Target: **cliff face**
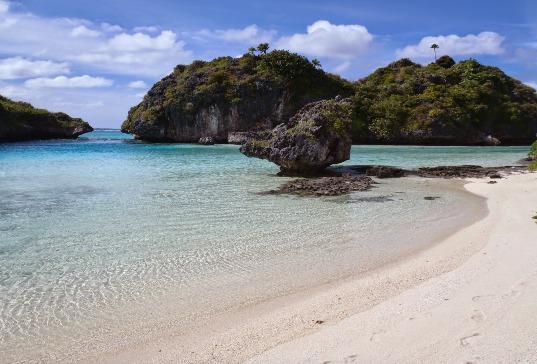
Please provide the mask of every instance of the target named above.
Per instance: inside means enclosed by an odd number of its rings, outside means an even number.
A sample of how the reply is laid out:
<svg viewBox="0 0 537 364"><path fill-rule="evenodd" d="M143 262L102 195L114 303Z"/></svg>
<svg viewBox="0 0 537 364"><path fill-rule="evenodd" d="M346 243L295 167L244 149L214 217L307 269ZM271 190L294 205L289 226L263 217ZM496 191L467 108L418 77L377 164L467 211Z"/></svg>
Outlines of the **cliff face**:
<svg viewBox="0 0 537 364"><path fill-rule="evenodd" d="M353 141L357 143L425 144L495 145L499 143L506 144L530 144L537 132L537 95L535 90L508 76L498 68L482 65L473 59L455 63L450 57L444 56L437 61L426 66L422 66L405 59L400 60L377 70L369 76L357 82L354 100L355 109Z"/></svg>
<svg viewBox="0 0 537 364"><path fill-rule="evenodd" d="M75 138L82 134L92 131L93 129L89 124L80 119L70 117L66 114L62 113L52 113L42 109L38 109L25 102L15 102L0 95L0 142L9 142L25 140L65 138Z"/></svg>
<svg viewBox="0 0 537 364"><path fill-rule="evenodd" d="M304 57L284 51L274 51L267 54L257 56L248 54L239 58L223 57L209 62L197 61L187 66L180 65L175 68L174 72L154 85L141 103L130 110L127 120L122 124L122 131L133 134L137 138L150 141L196 142L203 137L210 137L219 142L227 142L229 133L269 129L280 123L288 120L296 111L309 102L328 98L338 95L347 96L352 93L352 85L336 76L328 74L317 68Z"/></svg>

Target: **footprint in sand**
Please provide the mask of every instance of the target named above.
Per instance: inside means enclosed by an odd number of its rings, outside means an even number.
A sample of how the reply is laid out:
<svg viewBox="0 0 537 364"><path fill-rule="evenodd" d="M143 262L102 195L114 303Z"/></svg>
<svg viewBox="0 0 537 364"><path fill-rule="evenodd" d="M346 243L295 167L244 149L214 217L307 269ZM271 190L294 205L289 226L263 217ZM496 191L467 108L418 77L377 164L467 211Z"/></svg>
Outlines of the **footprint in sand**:
<svg viewBox="0 0 537 364"><path fill-rule="evenodd" d="M464 347L468 346L470 344L469 340L480 335L479 333L474 333L474 334L467 336L464 337L460 339L460 345Z"/></svg>
<svg viewBox="0 0 537 364"><path fill-rule="evenodd" d="M489 299L492 297L494 297L494 295L480 295L472 297L472 301L475 302L476 302Z"/></svg>
<svg viewBox="0 0 537 364"><path fill-rule="evenodd" d="M521 292L518 290L512 289L509 293L505 294L504 293L504 297L516 297L520 296Z"/></svg>
<svg viewBox="0 0 537 364"><path fill-rule="evenodd" d="M380 332L376 332L371 335L370 340L372 342L380 342L380 340L379 336L385 332L382 331L378 331Z"/></svg>
<svg viewBox="0 0 537 364"><path fill-rule="evenodd" d="M486 319L486 315L480 310L474 310L474 314L471 317L472 320L478 323L481 322L482 322Z"/></svg>

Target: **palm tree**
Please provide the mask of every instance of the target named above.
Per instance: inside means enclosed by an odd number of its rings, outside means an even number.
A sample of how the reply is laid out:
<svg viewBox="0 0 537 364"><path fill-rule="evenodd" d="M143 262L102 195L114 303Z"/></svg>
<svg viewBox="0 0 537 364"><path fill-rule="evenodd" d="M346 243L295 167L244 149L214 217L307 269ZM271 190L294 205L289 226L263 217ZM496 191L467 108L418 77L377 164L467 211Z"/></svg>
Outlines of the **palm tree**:
<svg viewBox="0 0 537 364"><path fill-rule="evenodd" d="M436 51L439 47L439 45L434 43L435 44L432 44L430 48L432 48L434 51L435 57L435 61L437 60L437 56Z"/></svg>
<svg viewBox="0 0 537 364"><path fill-rule="evenodd" d="M317 59L312 59L311 64L312 62L312 65L316 68L320 68L322 67L320 61Z"/></svg>
<svg viewBox="0 0 537 364"><path fill-rule="evenodd" d="M256 49L257 48L251 47L248 49L248 54L253 55L255 55Z"/></svg>

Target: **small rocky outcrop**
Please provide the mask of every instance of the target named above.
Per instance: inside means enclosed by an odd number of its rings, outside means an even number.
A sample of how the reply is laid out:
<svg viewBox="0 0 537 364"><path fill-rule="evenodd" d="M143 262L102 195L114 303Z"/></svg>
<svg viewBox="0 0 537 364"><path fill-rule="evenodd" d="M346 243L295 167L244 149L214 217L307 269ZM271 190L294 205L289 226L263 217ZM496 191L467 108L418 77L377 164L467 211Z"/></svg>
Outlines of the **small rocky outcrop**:
<svg viewBox="0 0 537 364"><path fill-rule="evenodd" d="M378 165L374 166L363 165L361 166L342 166L329 169L323 172L327 176L296 179L283 184L278 190L267 192L271 194L293 194L303 196L333 196L342 195L357 191L365 191L371 188L375 182L370 176L381 178L397 178L405 176L415 176L427 178L490 178L489 184L496 184L496 179L503 178L501 174L509 174L515 172L522 172L526 170L525 166L484 167L471 165L461 166L450 166L426 167L415 170L406 170L394 167ZM441 198L437 196L425 196L424 200L435 200ZM374 201L379 197L361 198L361 200Z"/></svg>
<svg viewBox="0 0 537 364"><path fill-rule="evenodd" d="M268 160L280 166L282 175L305 175L318 173L330 165L342 162L349 159L352 142L350 136L352 106L348 99L338 99L318 101L307 105L288 121L277 126L271 131L249 140L240 148L241 152L250 157L254 157Z"/></svg>
<svg viewBox="0 0 537 364"><path fill-rule="evenodd" d="M202 137L198 140L198 144L205 145L214 145L215 143L215 142L214 138L207 136L203 137Z"/></svg>
<svg viewBox="0 0 537 364"><path fill-rule="evenodd" d="M501 178L499 171L510 167L486 167L471 165L463 165L459 166L449 166L427 167L419 168L416 172L417 175L421 177L432 178L482 178L486 177L495 178Z"/></svg>
<svg viewBox="0 0 537 364"><path fill-rule="evenodd" d="M256 133L250 132L229 132L228 135L227 142L230 144L234 144L241 145L245 143L249 140L256 137L257 135Z"/></svg>
<svg viewBox="0 0 537 364"><path fill-rule="evenodd" d="M388 166L362 166L364 167L353 168L357 171L360 171L368 176L373 176L379 178L397 178L404 177L406 174L408 172L400 168Z"/></svg>
<svg viewBox="0 0 537 364"><path fill-rule="evenodd" d="M93 128L86 122L80 119L71 117L64 113L52 113L46 110L34 108L31 104L24 102L16 102L2 96L0 96L0 142L11 142L27 140L48 139L71 139L76 138L82 134L93 131Z"/></svg>
<svg viewBox="0 0 537 364"><path fill-rule="evenodd" d="M498 139L490 135L488 135L484 137L483 142L485 145L492 146L497 146L501 144L501 141Z"/></svg>
<svg viewBox="0 0 537 364"><path fill-rule="evenodd" d="M281 186L277 191L273 191L273 193L292 194L303 196L334 196L346 194L357 191L364 191L370 189L375 182L370 177L345 174L341 176L309 178L303 178L290 181Z"/></svg>

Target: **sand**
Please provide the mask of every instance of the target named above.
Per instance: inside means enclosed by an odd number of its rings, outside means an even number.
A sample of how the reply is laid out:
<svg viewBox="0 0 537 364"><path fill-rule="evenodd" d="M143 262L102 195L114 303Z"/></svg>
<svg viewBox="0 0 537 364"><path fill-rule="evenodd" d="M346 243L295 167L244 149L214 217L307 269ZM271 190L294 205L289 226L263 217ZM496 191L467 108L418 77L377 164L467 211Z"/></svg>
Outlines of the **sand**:
<svg viewBox="0 0 537 364"><path fill-rule="evenodd" d="M392 278L394 284L405 284L404 279L424 280L419 284L385 300L366 310L338 321L324 323L319 330L275 347L251 358L249 363L352 363L474 363L483 362L494 363L537 363L537 225L532 218L537 212L537 174L512 175L492 185L483 180L477 180L465 186L470 192L487 198L489 213L484 219L456 233L440 244L405 262L398 267L392 267L381 273ZM443 265L445 272L429 279L426 272L421 274L420 266ZM409 277L408 272L417 272Z"/></svg>
<svg viewBox="0 0 537 364"><path fill-rule="evenodd" d="M249 307L244 307L211 320L209 324L188 332L178 332L173 327L162 332L160 340L139 343L136 347L129 346L121 350L86 358L87 362L144 363L210 362L219 363L371 363L418 363L537 362L537 225L532 218L537 212L537 174L510 175L495 184L488 184L489 179L473 180L464 186L467 190L486 199L488 211L476 212L476 222L458 231L428 248L399 261L362 275Z"/></svg>

